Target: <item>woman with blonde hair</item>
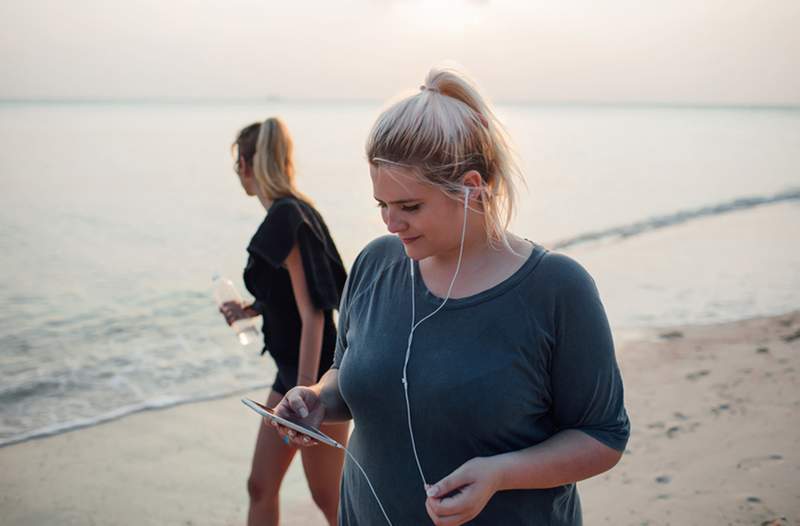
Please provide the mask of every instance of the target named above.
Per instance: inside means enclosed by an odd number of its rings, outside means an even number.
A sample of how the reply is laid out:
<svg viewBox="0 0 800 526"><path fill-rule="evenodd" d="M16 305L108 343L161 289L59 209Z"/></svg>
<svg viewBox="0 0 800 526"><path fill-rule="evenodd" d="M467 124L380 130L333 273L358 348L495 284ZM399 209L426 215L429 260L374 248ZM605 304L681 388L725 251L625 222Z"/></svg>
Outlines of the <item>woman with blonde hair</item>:
<svg viewBox="0 0 800 526"><path fill-rule="evenodd" d="M279 414L311 425L353 419L355 423L343 476L339 519L342 526L411 525L580 525L582 520L576 482L606 471L618 463L630 432L610 329L594 281L578 263L507 231L514 204L515 163L502 127L473 84L457 71L434 69L418 92L395 103L380 115L369 136L366 149L374 195L390 235L371 242L355 260L342 300L334 365L316 385L292 388L276 409ZM301 436L280 427L300 445Z"/></svg>
<svg viewBox="0 0 800 526"><path fill-rule="evenodd" d="M268 351L276 362L278 372L266 401L267 407L274 407L294 385L313 385L332 364L336 335L332 312L338 306L346 275L340 256L321 216L306 198L296 189L291 137L285 124L278 118L270 118L262 123L256 123L242 129L233 145L236 160L234 168L247 195L257 197L267 211L266 217L247 246L249 257L244 273L244 283L256 301L250 306L228 303L221 308L228 324L244 317L263 315L264 346L262 354ZM272 429L262 425L259 430L248 485L250 503L248 525L277 525L279 521L278 494L282 480L297 449ZM302 460L312 497L331 525L336 524L339 482L343 459L342 451L330 449L307 449L302 452ZM323 425L325 432L346 444L348 423Z"/></svg>

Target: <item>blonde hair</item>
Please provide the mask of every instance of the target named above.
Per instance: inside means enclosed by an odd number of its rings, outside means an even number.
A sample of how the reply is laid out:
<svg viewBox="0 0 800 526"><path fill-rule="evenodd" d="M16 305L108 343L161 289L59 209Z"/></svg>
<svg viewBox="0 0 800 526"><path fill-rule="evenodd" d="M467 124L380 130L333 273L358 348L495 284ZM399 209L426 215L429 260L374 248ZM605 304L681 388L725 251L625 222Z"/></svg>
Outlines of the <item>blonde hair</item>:
<svg viewBox="0 0 800 526"><path fill-rule="evenodd" d="M379 116L367 138L366 151L368 161L376 166L382 163L411 167L423 182L437 186L448 195L459 199L463 197L463 174L474 169L480 174L483 182L480 194L485 228L490 245L500 242L507 245L506 231L514 213L516 194L515 180L521 176L504 128L472 81L462 73L450 68L434 68L428 74L419 92L394 103Z"/></svg>
<svg viewBox="0 0 800 526"><path fill-rule="evenodd" d="M271 200L291 196L309 202L309 199L298 190L295 185L295 169L293 159L293 143L287 127L283 121L276 117L270 117L260 124L256 123L242 129L234 143L242 160L252 167L256 183L267 198Z"/></svg>

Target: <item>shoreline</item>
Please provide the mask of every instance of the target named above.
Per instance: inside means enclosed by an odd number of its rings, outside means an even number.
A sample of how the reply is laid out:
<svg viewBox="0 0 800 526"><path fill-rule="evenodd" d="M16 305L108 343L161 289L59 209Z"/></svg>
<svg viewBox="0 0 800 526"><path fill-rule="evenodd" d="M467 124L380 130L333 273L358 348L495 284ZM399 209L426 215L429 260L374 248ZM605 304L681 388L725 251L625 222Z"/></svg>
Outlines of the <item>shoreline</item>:
<svg viewBox="0 0 800 526"><path fill-rule="evenodd" d="M151 400L132 405L124 406L93 417L84 418L32 430L0 442L0 450L11 446L73 432L116 421L142 412L157 412L182 406L235 397L256 393L265 392L272 386L268 382L263 384L232 389L200 397L176 397L157 400ZM634 327L621 327L614 330L614 340L617 347L627 343L647 339L658 341L658 331L671 332L671 326L659 327L644 326ZM779 317L786 314L780 314L738 318L719 322L708 321L691 325L696 328L711 326L728 325L746 321Z"/></svg>
<svg viewBox="0 0 800 526"><path fill-rule="evenodd" d="M586 524L714 524L719 523L800 524L800 490L795 489L800 462L800 310L781 315L723 323L615 331L617 354L626 387L626 399L633 430L627 451L619 465L609 472L579 484ZM109 422L0 447L0 511L7 525L64 524L231 524L244 524L247 510L246 480L259 419L238 402L243 394L258 400L266 397L266 388L220 398L137 412ZM294 459L281 491L282 525L324 525L310 497L299 460Z"/></svg>

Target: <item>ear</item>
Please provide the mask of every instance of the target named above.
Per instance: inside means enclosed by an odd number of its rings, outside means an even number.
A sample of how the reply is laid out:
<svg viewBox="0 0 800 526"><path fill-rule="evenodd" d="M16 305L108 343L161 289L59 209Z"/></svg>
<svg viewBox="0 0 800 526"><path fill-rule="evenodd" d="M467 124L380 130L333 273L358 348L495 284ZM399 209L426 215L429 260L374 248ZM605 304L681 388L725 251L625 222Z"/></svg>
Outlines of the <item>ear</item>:
<svg viewBox="0 0 800 526"><path fill-rule="evenodd" d="M474 170L470 170L463 175L462 180L462 184L466 187L471 189L470 196L473 199L480 199L481 190L484 185L483 179L478 171Z"/></svg>

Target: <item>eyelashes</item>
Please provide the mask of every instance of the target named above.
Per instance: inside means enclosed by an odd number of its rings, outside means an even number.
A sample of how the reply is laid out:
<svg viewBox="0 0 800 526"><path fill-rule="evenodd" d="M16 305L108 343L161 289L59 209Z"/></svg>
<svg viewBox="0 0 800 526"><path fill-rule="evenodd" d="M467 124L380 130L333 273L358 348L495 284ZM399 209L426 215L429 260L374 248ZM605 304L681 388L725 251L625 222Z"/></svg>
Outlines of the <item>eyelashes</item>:
<svg viewBox="0 0 800 526"><path fill-rule="evenodd" d="M416 212L421 208L421 204L419 203L412 205L401 205L400 207L401 211L406 212ZM383 209L388 208L388 204L379 201L376 205L378 208Z"/></svg>

